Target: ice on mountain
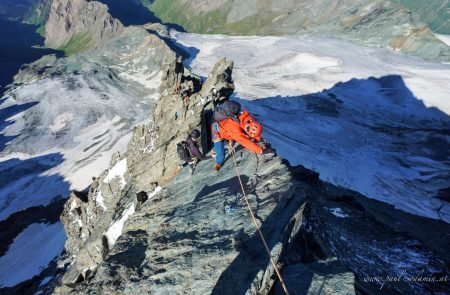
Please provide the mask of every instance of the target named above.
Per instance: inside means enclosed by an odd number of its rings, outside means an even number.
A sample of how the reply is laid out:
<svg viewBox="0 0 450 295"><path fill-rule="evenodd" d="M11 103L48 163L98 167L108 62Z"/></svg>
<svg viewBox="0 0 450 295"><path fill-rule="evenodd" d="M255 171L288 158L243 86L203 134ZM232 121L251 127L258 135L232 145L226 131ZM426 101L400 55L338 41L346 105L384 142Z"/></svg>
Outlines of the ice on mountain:
<svg viewBox="0 0 450 295"><path fill-rule="evenodd" d="M388 203L404 211L422 216L450 221L450 205L433 197L443 188L450 169L444 150L445 141L450 140L444 133L450 121L450 104L448 98L450 91L450 66L442 63L425 62L408 56L381 49L369 48L337 39L299 36L275 37L271 36L261 37L252 36L242 37L201 35L185 33L173 33L172 37L188 48L199 50L189 62L194 71L205 76L215 61L225 55L235 61L233 76L236 87L235 99L239 99L244 108L250 110L264 126L263 136L276 148L278 155L288 160L291 165L301 165L318 172L323 180L355 190L365 195Z"/></svg>
<svg viewBox="0 0 450 295"><path fill-rule="evenodd" d="M107 238L109 247L112 247L115 243L122 233L123 227L125 222L135 211L135 207L134 203L131 203L122 214L120 218L112 224L106 232L105 235Z"/></svg>

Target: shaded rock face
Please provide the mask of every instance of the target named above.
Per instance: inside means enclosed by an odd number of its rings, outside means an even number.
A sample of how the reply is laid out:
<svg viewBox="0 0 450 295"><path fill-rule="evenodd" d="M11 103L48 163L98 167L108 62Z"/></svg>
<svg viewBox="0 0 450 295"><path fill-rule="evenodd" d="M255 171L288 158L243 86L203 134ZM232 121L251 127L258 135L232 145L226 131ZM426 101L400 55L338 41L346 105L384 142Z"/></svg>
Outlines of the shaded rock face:
<svg viewBox="0 0 450 295"><path fill-rule="evenodd" d="M71 46L78 47L86 47L98 44L123 30L123 26L118 20L113 18L108 12L107 6L99 2L82 0L54 0L52 4L49 16L45 28L46 46L53 48L60 48L72 42Z"/></svg>
<svg viewBox="0 0 450 295"><path fill-rule="evenodd" d="M449 225L444 222L425 218L403 212L390 205L365 197L355 192L341 188L319 180L318 175L300 166L291 169L292 173L305 190L307 196L301 227L295 241L290 243L284 257L284 266L282 273L289 288L296 291L292 294L335 294L328 288L332 287L336 293L353 294L414 294L445 294L450 291L446 277L449 271L448 238ZM284 294L278 282L274 289L274 294Z"/></svg>
<svg viewBox="0 0 450 295"><path fill-rule="evenodd" d="M274 35L297 34L312 34L329 37L336 37L361 42L367 45L389 48L421 57L446 61L450 61L450 48L437 39L426 24L417 20L409 10L395 2L382 0L372 1L367 0L351 1L340 0L334 1L316 1L312 0L294 1L262 0L243 1L239 0L219 1L195 1L179 0L175 1L169 6L165 5L163 0L158 0L149 7L162 20L179 24L191 32L206 33L215 33L237 35ZM201 2L202 9L198 8Z"/></svg>

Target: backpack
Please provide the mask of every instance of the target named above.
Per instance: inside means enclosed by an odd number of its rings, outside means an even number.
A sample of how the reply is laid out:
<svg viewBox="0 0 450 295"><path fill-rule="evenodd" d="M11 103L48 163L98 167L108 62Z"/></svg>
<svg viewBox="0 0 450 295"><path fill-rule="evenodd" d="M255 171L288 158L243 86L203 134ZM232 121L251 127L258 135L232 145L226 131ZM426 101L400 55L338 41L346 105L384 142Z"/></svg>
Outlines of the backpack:
<svg viewBox="0 0 450 295"><path fill-rule="evenodd" d="M181 160L187 162L187 163L191 161L191 157L187 142L185 141L183 141L177 144L177 153Z"/></svg>
<svg viewBox="0 0 450 295"><path fill-rule="evenodd" d="M217 107L218 108L214 111L213 118L215 121L219 121L235 116L237 116L242 106L238 103L233 101L225 101L224 103Z"/></svg>

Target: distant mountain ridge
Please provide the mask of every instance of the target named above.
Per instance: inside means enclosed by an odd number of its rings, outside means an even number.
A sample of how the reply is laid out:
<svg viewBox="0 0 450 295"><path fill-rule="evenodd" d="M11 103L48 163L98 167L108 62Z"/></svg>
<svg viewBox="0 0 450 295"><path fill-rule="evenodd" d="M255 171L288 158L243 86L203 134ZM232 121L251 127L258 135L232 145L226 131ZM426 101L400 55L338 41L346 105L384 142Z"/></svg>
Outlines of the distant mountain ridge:
<svg viewBox="0 0 450 295"><path fill-rule="evenodd" d="M141 1L164 22L182 25L188 32L236 35L268 35L309 34L346 39L377 47L385 47L424 58L450 61L450 51L449 47L436 38L430 28L409 10L395 2L383 0L371 1L367 0L351 1L338 0L330 1L321 1L305 0L299 1L285 0L281 1L269 0L230 0L210 1L196 0L192 1L182 0L167 1L158 0L154 1ZM418 10L420 7L410 1L401 1L402 4L409 3ZM428 8L431 18L433 8Z"/></svg>
<svg viewBox="0 0 450 295"><path fill-rule="evenodd" d="M146 22L160 22L177 25L190 32L235 35L269 35L308 34L345 39L376 47L383 47L424 58L448 62L450 58L450 48L436 37L433 32L441 34L450 34L450 1L440 1L395 0L323 1L304 0L300 1L285 0L281 1L267 0L225 0L211 1L195 0L191 1L181 0L168 1L156 0L135 0L131 1L113 0L102 0L108 7L113 16L125 24L142 24ZM17 3L6 0L9 4L0 5L0 15L4 9L13 14L24 14L23 10L28 11L25 15L26 22L38 25L38 32L43 35L52 3L61 0L22 0ZM72 46L79 47L79 43L95 43L99 35L90 31L73 37L69 45L69 54ZM54 31L49 31L47 38L53 38ZM84 17L83 23L89 23L88 19L96 17ZM55 44L48 42L48 46L55 48ZM117 13L124 14L123 18L118 17ZM84 13L80 13L77 17L81 19ZM76 7L77 1L72 1ZM90 27L97 27L91 23Z"/></svg>

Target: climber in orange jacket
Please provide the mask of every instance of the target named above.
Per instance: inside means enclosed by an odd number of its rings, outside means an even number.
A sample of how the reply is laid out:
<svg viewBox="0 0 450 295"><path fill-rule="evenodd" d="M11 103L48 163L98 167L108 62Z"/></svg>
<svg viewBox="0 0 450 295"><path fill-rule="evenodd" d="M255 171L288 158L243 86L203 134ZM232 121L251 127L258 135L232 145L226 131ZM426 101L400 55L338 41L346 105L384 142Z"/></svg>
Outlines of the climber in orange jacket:
<svg viewBox="0 0 450 295"><path fill-rule="evenodd" d="M217 116L219 120L214 121L212 125L212 138L214 145L214 150L216 154L216 162L214 166L215 170L219 170L223 164L225 156L224 149L224 141L227 140L230 144L230 149L232 149L233 141L235 141L254 153L261 154L265 154L274 153L273 149L269 148L264 148L260 145L256 143L261 140L262 125L253 118L246 110L242 112L238 112L234 115L230 115L230 111L227 115L221 116ZM225 102L222 107L222 108L226 109L230 103L238 104L234 102Z"/></svg>

